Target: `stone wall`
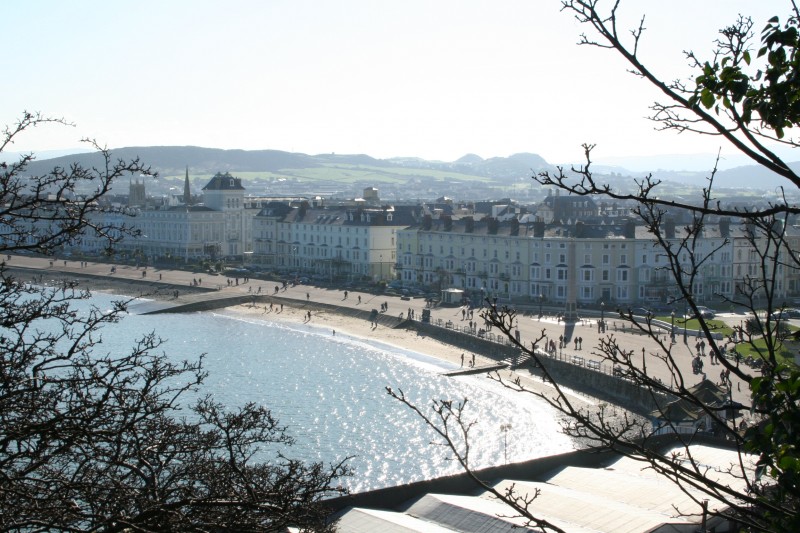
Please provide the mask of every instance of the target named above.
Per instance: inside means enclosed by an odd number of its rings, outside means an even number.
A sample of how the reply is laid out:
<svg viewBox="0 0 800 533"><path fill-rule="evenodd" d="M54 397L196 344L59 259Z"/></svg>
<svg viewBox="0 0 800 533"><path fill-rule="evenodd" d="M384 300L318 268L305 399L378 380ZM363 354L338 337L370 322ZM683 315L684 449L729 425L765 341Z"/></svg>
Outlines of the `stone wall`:
<svg viewBox="0 0 800 533"><path fill-rule="evenodd" d="M647 388L641 387L629 380L583 366L577 365L567 361L540 355L540 359L550 374L559 384L582 393L613 403L633 412L645 415L657 408L653 392ZM509 362L513 368L529 365L534 373L541 376L541 370L537 369L528 354L522 354L518 347L508 344L503 344L463 333L455 330L415 321L407 321L402 325L420 332L452 345L475 352L498 361ZM668 400L664 397L656 397L661 402Z"/></svg>

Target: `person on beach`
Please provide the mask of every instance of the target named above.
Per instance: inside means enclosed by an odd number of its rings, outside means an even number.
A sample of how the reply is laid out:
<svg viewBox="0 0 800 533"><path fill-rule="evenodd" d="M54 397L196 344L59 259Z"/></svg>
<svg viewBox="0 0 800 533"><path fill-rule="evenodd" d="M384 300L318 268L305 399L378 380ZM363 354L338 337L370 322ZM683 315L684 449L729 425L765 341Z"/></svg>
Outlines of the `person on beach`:
<svg viewBox="0 0 800 533"><path fill-rule="evenodd" d="M461 367L463 368L464 365L465 355L462 351L461 358Z"/></svg>

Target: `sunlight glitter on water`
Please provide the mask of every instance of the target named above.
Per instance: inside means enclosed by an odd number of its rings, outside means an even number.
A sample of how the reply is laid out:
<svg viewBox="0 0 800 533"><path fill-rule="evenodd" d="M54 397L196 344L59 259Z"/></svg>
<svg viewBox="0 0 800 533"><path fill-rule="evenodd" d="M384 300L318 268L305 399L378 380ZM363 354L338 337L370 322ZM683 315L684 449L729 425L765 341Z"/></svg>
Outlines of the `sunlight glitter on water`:
<svg viewBox="0 0 800 533"><path fill-rule="evenodd" d="M444 448L430 444L436 435L410 410L386 394L385 386L400 389L429 414L431 399L468 400L470 417L477 422L471 432L471 465L476 468L502 464L506 452L510 463L573 450L572 442L562 434L552 409L540 400L506 390L482 376L444 377L441 373L456 367L425 355L342 336L331 337L328 331L308 326L279 324L212 313L185 315L131 315L113 327L113 336L106 335L106 346L128 347L135 337L154 330L168 341L164 351L177 360L206 354L205 367L209 374L204 389L229 407L252 401L269 407L297 442L287 453L288 457L330 463L348 456L355 475L344 483L355 492L461 472L459 466ZM509 423L512 429L504 436L499 427Z"/></svg>

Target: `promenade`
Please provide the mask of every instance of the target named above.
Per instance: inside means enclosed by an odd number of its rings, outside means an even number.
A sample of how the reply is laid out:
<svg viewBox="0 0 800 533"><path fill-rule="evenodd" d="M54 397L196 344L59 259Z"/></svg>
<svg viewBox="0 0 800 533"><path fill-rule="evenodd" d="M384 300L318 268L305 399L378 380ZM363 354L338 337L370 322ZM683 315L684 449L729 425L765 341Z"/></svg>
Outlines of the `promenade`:
<svg viewBox="0 0 800 533"><path fill-rule="evenodd" d="M127 265L15 255L5 259L8 267L26 269L34 277L47 281L49 276L66 275L95 276L130 284L140 290L131 296L159 291L167 304L182 304L197 300L197 291L214 291L214 297L261 296L274 295L284 301L297 301L299 305L309 302L323 304L328 307L366 311L387 309L382 314L407 317L410 310L418 320L427 306L423 298L402 299L401 297L310 285L286 285L273 281L237 279L219 275L149 267L145 269ZM574 324L565 324L547 316L540 318L535 313L525 316L520 313L514 323L521 342L529 345L543 336L558 343L560 335L568 339L566 346L557 350L558 358L588 367L587 371L612 372L609 364L604 362L597 347L602 339L613 337L621 349L633 354L632 359L639 368L645 367L649 375L659 378L667 385L671 385L671 375L664 361L662 348L649 336L634 332L630 324L614 316L614 312L605 312L605 319L608 326L604 335L598 332L597 317L587 317ZM700 382L704 374L693 374L692 366L697 338L688 334L686 344L681 330L670 350L687 387ZM459 308L437 306L430 309L432 324L459 330L467 330L469 322L477 323L477 330L485 327L476 308L471 318ZM750 392L732 374L732 399L747 404ZM719 383L721 366L711 364L710 357L702 357L706 378ZM718 317L736 326L745 319L744 315L724 314ZM661 336L669 346L668 333L664 330ZM581 338L582 342L576 347L575 338ZM496 330L488 332L487 337L493 337Z"/></svg>

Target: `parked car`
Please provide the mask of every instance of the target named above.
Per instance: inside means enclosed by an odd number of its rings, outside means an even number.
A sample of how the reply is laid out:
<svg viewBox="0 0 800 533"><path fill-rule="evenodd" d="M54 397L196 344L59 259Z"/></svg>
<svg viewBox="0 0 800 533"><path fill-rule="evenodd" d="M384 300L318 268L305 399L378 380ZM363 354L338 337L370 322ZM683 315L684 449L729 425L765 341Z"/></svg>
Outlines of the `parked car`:
<svg viewBox="0 0 800 533"><path fill-rule="evenodd" d="M706 307L702 306L697 306L697 309L699 316L705 319L712 319L716 316L716 311Z"/></svg>
<svg viewBox="0 0 800 533"><path fill-rule="evenodd" d="M786 308L778 311L773 312L771 315L772 318L778 320L795 319L800 318L800 309L792 308Z"/></svg>
<svg viewBox="0 0 800 533"><path fill-rule="evenodd" d="M635 316L645 317L652 316L655 314L650 310L646 308L641 307L637 307L637 308L630 309L630 313Z"/></svg>

